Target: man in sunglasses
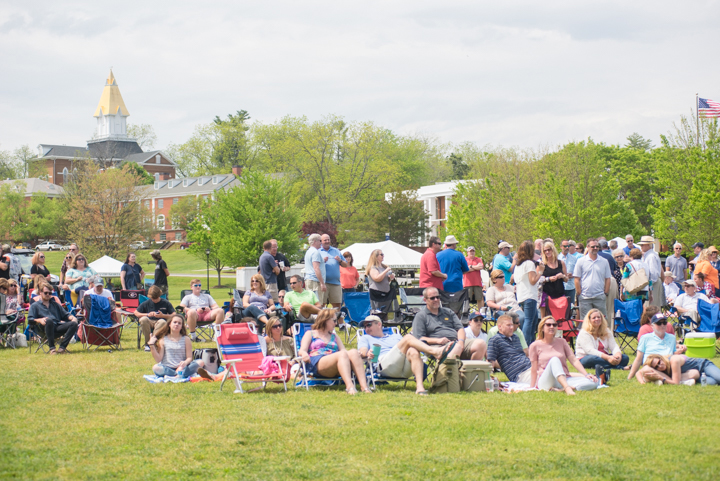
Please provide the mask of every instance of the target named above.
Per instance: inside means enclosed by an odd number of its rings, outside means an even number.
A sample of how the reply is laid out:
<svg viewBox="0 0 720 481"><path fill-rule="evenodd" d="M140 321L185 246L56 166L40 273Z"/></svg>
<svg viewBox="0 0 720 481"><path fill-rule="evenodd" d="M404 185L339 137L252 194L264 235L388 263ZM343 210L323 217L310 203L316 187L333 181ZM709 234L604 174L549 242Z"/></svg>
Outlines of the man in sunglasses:
<svg viewBox="0 0 720 481"><path fill-rule="evenodd" d="M180 304L185 308L187 319L187 325L191 340L196 342L197 338L195 331L198 322L207 323L212 320L214 324L221 324L224 319L224 311L209 294L203 293L201 282L197 279L193 279L190 284L192 289L191 294L186 295L182 300Z"/></svg>
<svg viewBox="0 0 720 481"><path fill-rule="evenodd" d="M646 359L646 356L652 354L661 354L669 357L675 353L680 354L686 352L686 346L683 345L677 346L675 336L666 332L667 326L667 317L660 313L652 316L651 323L654 332L643 335L640 339L637 349L637 354L629 373L628 380L631 380L634 376L638 375L638 380L643 376L648 367L640 368Z"/></svg>
<svg viewBox="0 0 720 481"><path fill-rule="evenodd" d="M665 262L665 268L673 274L675 280L679 282L684 281L687 277L686 275L688 266L687 261L681 254L682 254L683 247L681 243L677 242L673 245L673 256L668 256Z"/></svg>
<svg viewBox="0 0 720 481"><path fill-rule="evenodd" d="M606 299L609 292L612 275L609 264L606 259L598 255L600 247L599 243L596 238L591 238L586 241L587 251L587 255L581 257L578 260L573 271L576 292L579 298L580 318L584 319L587 312L594 308L599 309L607 319Z"/></svg>
<svg viewBox="0 0 720 481"><path fill-rule="evenodd" d="M439 237L432 236L429 240L429 247L421 257L420 266L420 278L419 287L423 288L428 287L434 287L439 290L443 290L443 281L447 279L447 275L441 272L436 253L440 252L442 244Z"/></svg>
<svg viewBox="0 0 720 481"><path fill-rule="evenodd" d="M569 275L569 279L564 284L565 296L569 298L574 303L576 299L576 293L574 281L571 274L574 270L577 260L582 256L574 254L575 242L569 239L561 241L561 252L558 256L558 259L564 262L566 266L566 270Z"/></svg>
<svg viewBox="0 0 720 481"><path fill-rule="evenodd" d="M415 317L413 322L412 333L416 338L432 346L439 345L448 348L454 343L454 347L448 354L448 358L459 358L467 360L482 360L485 356L487 348L486 342L481 339L466 339L466 333L462 324L455 313L450 309L441 307L440 297L438 289L434 287L424 289L423 296L426 306Z"/></svg>
<svg viewBox="0 0 720 481"><path fill-rule="evenodd" d="M292 275L289 281L292 291L286 293L284 298L283 309L288 312L293 311L297 319L304 321L310 320L320 312L322 306L315 292L303 288L302 278L297 275Z"/></svg>
<svg viewBox="0 0 720 481"><path fill-rule="evenodd" d="M73 337L76 333L78 328L78 323L76 318L68 313L52 296L53 292L49 283L42 283L38 288L41 298L36 302L32 304L28 313L28 320L30 324L39 324L45 327L45 332L50 350L49 354L63 354L67 353L67 347ZM60 347L56 349L55 344L56 335L64 334Z"/></svg>

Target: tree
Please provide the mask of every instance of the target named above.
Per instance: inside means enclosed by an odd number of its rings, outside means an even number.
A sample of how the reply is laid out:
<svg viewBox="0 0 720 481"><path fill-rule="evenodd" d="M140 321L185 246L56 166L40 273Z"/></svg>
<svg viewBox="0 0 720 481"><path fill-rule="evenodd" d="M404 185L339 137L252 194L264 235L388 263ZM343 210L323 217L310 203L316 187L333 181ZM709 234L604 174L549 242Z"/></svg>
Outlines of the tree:
<svg viewBox="0 0 720 481"><path fill-rule="evenodd" d="M219 140L214 146L212 158L213 163L216 167L229 172L234 165L247 166L249 157L247 133L250 128L247 123L250 119L248 112L244 110L238 110L235 115L229 114L226 121L216 116L213 122L217 127L219 136Z"/></svg>
<svg viewBox="0 0 720 481"><path fill-rule="evenodd" d="M643 151L651 151L653 147L651 139L646 139L636 132L627 137L628 142L626 145L627 148Z"/></svg>
<svg viewBox="0 0 720 481"><path fill-rule="evenodd" d="M37 158L37 153L30 146L26 144L14 150L13 155L14 159L16 163L19 167L19 171L18 173L20 178L25 178L30 177L30 166L31 162Z"/></svg>
<svg viewBox="0 0 720 481"><path fill-rule="evenodd" d="M188 225L188 239L194 243L188 248L188 252L195 257L203 261L208 262L210 267L217 273L217 284L216 288L222 286L221 272L226 265L219 256L219 251L214 241L213 232L203 222L204 218L197 218Z"/></svg>
<svg viewBox="0 0 720 481"><path fill-rule="evenodd" d="M192 222L199 218L201 210L206 202L201 198L190 196L181 197L177 203L172 205L169 214L169 221L173 227L187 231Z"/></svg>
<svg viewBox="0 0 720 481"><path fill-rule="evenodd" d="M0 151L0 180L10 179L14 179L22 177L22 166L18 164L16 159L13 154L8 151Z"/></svg>
<svg viewBox="0 0 720 481"><path fill-rule="evenodd" d="M202 209L200 217L190 224L188 239L197 243L190 246L191 252L204 254L204 249L209 248L221 264L232 266L250 266L257 265L264 241L275 238L281 251L286 252L289 258L297 259L299 255L300 240L299 233L300 228L299 211L287 198L287 189L282 181L257 171L246 170L240 180L241 184L228 191L219 191L214 202Z"/></svg>
<svg viewBox="0 0 720 481"><path fill-rule="evenodd" d="M127 253L129 244L141 237L148 238L152 237L154 223L149 210L143 206L146 195L146 189L137 189L141 184L139 179L129 167L100 170L93 161L76 162L76 168L70 181L63 186L64 190L62 198L63 208L66 214L63 226L65 237L76 241L84 253L91 257L103 255L114 257L124 257Z"/></svg>
<svg viewBox="0 0 720 481"><path fill-rule="evenodd" d="M330 238L331 245L336 246L338 245L337 240L338 232L336 227L331 224L327 222L322 221L320 222L303 222L301 229L302 233L305 238L314 233L322 235L327 234Z"/></svg>
<svg viewBox="0 0 720 481"><path fill-rule="evenodd" d="M48 198L45 193L34 193L30 199L25 199L26 184L22 179L14 182L3 184L0 188L0 224L6 227L5 238L18 242L30 242L37 243L41 239L50 239L56 237L60 230L64 213L59 202L53 199Z"/></svg>
<svg viewBox="0 0 720 481"><path fill-rule="evenodd" d="M145 151L153 150L157 141L157 136L152 125L148 124L141 124L137 125L131 124L127 124L127 133L128 137L136 139L139 146Z"/></svg>
<svg viewBox="0 0 720 481"><path fill-rule="evenodd" d="M452 166L452 180L461 180L466 178L470 170L470 168L463 160L462 156L452 153L449 158L449 161Z"/></svg>
<svg viewBox="0 0 720 481"><path fill-rule="evenodd" d="M119 166L120 169L127 167L128 171L132 173L136 178L139 185L153 185L155 180L142 166L135 162L129 161L122 161Z"/></svg>
<svg viewBox="0 0 720 481"><path fill-rule="evenodd" d="M376 240L384 239L386 232L390 234L390 239L405 246L418 244L423 246L426 242L426 237L430 230L427 224L429 216L426 212L423 203L417 199L417 191L391 192L387 199L380 203L377 214L376 231Z"/></svg>

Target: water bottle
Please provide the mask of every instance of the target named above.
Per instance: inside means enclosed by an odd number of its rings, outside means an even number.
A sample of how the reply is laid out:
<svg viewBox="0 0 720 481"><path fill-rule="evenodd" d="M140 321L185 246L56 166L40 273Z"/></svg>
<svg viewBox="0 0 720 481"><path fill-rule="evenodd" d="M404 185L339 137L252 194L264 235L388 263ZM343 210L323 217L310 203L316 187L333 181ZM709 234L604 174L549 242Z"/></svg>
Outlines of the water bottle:
<svg viewBox="0 0 720 481"><path fill-rule="evenodd" d="M707 378L705 373L703 372L700 379L701 381L701 386L705 387L707 384Z"/></svg>
<svg viewBox="0 0 720 481"><path fill-rule="evenodd" d="M500 387L500 385L499 381L497 377L492 377L492 378L494 382L494 389L499 391Z"/></svg>

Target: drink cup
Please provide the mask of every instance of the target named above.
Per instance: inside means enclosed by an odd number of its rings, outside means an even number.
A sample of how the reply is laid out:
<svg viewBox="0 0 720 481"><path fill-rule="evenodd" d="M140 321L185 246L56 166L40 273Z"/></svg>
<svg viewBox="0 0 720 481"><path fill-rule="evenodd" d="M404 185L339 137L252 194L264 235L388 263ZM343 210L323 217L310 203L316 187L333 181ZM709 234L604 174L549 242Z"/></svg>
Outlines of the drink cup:
<svg viewBox="0 0 720 481"><path fill-rule="evenodd" d="M373 347L373 362L378 362L381 346L378 344L374 344Z"/></svg>
<svg viewBox="0 0 720 481"><path fill-rule="evenodd" d="M278 263L279 267L284 268L285 266L284 261L279 261Z"/></svg>
<svg viewBox="0 0 720 481"><path fill-rule="evenodd" d="M494 390L494 380L490 379L491 380L486 380L485 383L486 391L489 392L493 392Z"/></svg>

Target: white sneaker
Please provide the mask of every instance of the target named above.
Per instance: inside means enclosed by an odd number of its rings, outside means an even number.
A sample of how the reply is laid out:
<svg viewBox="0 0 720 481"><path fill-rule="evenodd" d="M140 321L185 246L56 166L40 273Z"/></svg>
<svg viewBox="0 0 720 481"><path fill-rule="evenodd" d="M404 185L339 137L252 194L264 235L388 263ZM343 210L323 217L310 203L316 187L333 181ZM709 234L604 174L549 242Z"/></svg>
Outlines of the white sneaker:
<svg viewBox="0 0 720 481"><path fill-rule="evenodd" d="M696 382L695 379L689 379L684 381L683 382L682 380L680 384L688 386L692 386L695 385Z"/></svg>
<svg viewBox="0 0 720 481"><path fill-rule="evenodd" d="M151 350L150 346L146 344L145 344L143 349L144 349L145 352L150 352Z"/></svg>
<svg viewBox="0 0 720 481"><path fill-rule="evenodd" d="M655 384L659 386L662 386L663 385L663 381L658 379L659 380L654 381Z"/></svg>
<svg viewBox="0 0 720 481"><path fill-rule="evenodd" d="M197 340L197 334L194 332L190 334L191 340L194 342L198 341Z"/></svg>

